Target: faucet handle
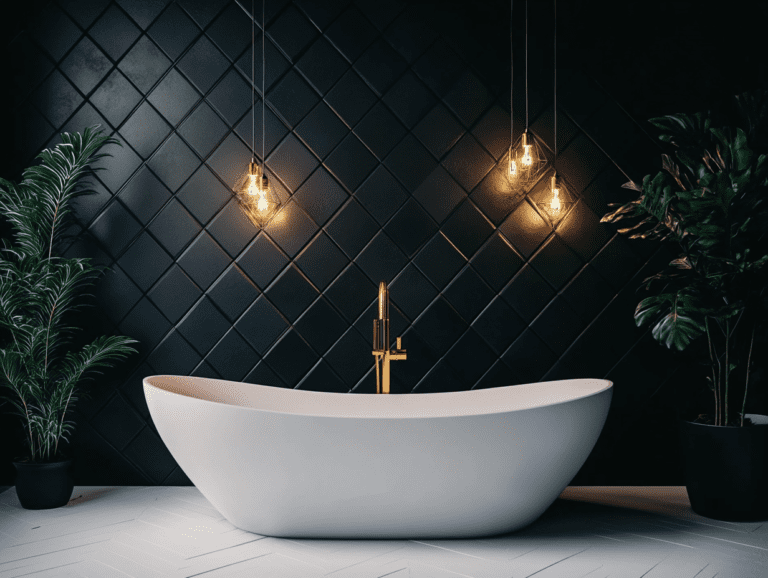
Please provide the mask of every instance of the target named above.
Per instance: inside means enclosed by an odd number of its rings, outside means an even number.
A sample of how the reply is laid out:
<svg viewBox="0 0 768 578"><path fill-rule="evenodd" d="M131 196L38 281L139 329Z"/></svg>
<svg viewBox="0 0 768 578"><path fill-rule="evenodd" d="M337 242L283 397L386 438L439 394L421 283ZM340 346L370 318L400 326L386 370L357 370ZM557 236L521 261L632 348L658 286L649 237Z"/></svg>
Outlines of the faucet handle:
<svg viewBox="0 0 768 578"><path fill-rule="evenodd" d="M373 350L376 351L383 349L380 342L380 326L379 319L373 318Z"/></svg>
<svg viewBox="0 0 768 578"><path fill-rule="evenodd" d="M402 347L401 337L396 337L396 349L391 352L390 359L395 360L407 360L407 353Z"/></svg>

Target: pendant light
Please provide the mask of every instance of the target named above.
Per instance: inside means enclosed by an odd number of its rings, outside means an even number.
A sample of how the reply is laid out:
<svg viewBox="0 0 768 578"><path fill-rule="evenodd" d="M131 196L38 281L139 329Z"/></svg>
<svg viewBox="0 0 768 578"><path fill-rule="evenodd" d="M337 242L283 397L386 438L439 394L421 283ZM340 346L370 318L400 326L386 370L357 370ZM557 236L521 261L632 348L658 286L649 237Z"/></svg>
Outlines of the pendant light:
<svg viewBox="0 0 768 578"><path fill-rule="evenodd" d="M252 73L251 77L252 91L252 158L248 166L248 170L236 189L236 195L241 208L249 219L255 226L264 228L280 207L280 203L278 198L271 189L265 167L265 78L266 60L265 43L266 33L264 12L265 0L262 4L262 146L261 167L256 163L255 150L255 83L254 79L255 65L255 21L254 4L252 0L251 12L252 30Z"/></svg>
<svg viewBox="0 0 768 578"><path fill-rule="evenodd" d="M554 72L553 76L554 124L554 139L553 174L550 180L550 185L546 200L537 204L547 218L553 228L560 222L573 204L570 200L567 190L561 179L558 179L556 167L557 151L557 15L556 6L557 0L553 0L554 8Z"/></svg>
<svg viewBox="0 0 768 578"><path fill-rule="evenodd" d="M510 106L510 147L508 155L508 164L507 177L513 191L524 194L528 192L535 184L547 165L547 160L540 148L533 134L528 132L529 121L528 84L528 4L526 0L525 5L525 104L526 108L525 119L525 129L516 145L513 136L513 128L514 124L512 86L513 64L513 49L511 53ZM510 7L510 41L512 45L512 1Z"/></svg>

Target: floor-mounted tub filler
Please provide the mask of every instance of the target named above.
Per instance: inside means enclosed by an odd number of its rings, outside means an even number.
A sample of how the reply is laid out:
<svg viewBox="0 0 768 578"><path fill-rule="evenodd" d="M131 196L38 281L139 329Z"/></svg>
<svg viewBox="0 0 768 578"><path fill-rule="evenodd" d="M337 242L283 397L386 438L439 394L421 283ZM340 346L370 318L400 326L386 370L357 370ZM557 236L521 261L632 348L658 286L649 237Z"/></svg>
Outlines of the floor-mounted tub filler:
<svg viewBox="0 0 768 578"><path fill-rule="evenodd" d="M144 390L151 416L164 443L190 480L226 519L243 530L274 537L337 538L469 538L515 531L533 522L555 501L584 463L604 426L612 395L611 381L594 379L564 380L459 392L387 395L313 392L195 377L153 376L144 379Z"/></svg>

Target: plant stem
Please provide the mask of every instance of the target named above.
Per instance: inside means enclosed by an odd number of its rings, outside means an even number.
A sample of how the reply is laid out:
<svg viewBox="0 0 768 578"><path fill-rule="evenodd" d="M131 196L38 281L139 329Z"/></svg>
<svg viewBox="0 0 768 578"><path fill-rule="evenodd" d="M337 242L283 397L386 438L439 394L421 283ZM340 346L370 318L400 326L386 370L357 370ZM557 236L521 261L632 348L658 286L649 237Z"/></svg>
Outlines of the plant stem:
<svg viewBox="0 0 768 578"><path fill-rule="evenodd" d="M730 367L729 363L730 341L731 328L730 327L730 319L726 319L726 349L725 354L726 358L725 363L725 397L724 401L725 415L725 422L723 425L728 425L729 409L728 403L729 395L729 381Z"/></svg>
<svg viewBox="0 0 768 578"><path fill-rule="evenodd" d="M718 387L718 379L715 370L715 361L714 348L711 335L709 329L708 316L705 316L705 324L708 341L708 346L711 362L711 367L713 378L713 391L715 399L715 421L717 425L717 418L719 410Z"/></svg>
<svg viewBox="0 0 768 578"><path fill-rule="evenodd" d="M741 413L741 424L742 428L744 424L744 418L747 395L749 379L750 365L752 351L753 347L755 331L757 323L757 320L755 319L752 330L746 370L745 390L744 395Z"/></svg>

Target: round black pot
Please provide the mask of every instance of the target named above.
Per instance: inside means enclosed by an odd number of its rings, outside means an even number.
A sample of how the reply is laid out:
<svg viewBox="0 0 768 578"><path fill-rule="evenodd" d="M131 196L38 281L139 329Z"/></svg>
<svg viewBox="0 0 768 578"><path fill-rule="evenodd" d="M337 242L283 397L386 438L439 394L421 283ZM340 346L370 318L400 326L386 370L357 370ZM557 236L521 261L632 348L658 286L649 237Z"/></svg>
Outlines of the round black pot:
<svg viewBox="0 0 768 578"><path fill-rule="evenodd" d="M768 520L768 454L768 416L745 414L753 420L753 425L742 427L708 425L679 420L680 446L684 464L686 487L693 511L703 516L719 520L736 521Z"/></svg>
<svg viewBox="0 0 768 578"><path fill-rule="evenodd" d="M63 506L70 500L73 491L74 483L69 471L73 459L68 459L59 462L43 463L13 462L17 472L15 484L18 497L23 508L32 510L56 508Z"/></svg>

